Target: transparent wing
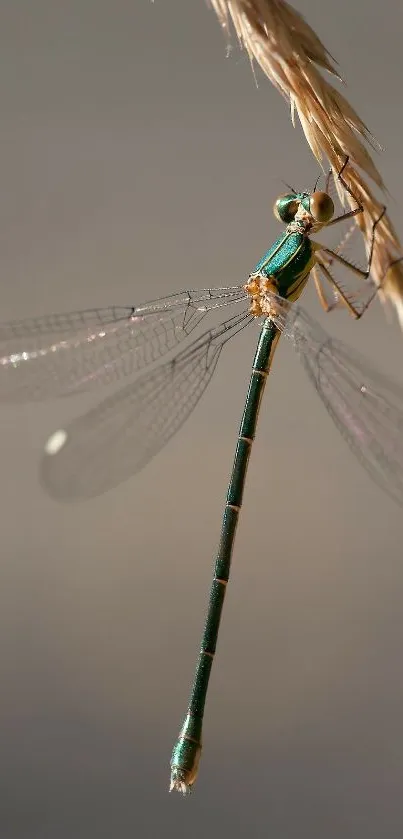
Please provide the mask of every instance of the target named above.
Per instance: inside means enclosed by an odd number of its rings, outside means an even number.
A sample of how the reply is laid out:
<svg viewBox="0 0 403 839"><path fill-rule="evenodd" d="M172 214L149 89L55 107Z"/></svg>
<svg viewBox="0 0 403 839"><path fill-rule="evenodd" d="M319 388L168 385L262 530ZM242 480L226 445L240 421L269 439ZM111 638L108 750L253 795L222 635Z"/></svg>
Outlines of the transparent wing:
<svg viewBox="0 0 403 839"><path fill-rule="evenodd" d="M197 403L212 377L224 344L254 319L244 312L234 316L216 328L205 333L170 361L141 376L134 383L122 389L85 414L51 436L46 446L41 465L42 482L49 493L61 501L96 496L114 487L141 469L167 442L185 421Z"/></svg>
<svg viewBox="0 0 403 839"><path fill-rule="evenodd" d="M332 338L298 305L289 304L274 295L270 295L275 313L273 319L277 326L292 342L315 388L328 412L353 452L374 481L399 504L403 505L403 388L369 366L363 357L340 342Z"/></svg>
<svg viewBox="0 0 403 839"><path fill-rule="evenodd" d="M115 382L156 361L189 336L208 313L217 308L238 303L247 297L241 287L233 287L181 292L137 307L115 307L52 315L0 324L0 402L20 402L70 394Z"/></svg>

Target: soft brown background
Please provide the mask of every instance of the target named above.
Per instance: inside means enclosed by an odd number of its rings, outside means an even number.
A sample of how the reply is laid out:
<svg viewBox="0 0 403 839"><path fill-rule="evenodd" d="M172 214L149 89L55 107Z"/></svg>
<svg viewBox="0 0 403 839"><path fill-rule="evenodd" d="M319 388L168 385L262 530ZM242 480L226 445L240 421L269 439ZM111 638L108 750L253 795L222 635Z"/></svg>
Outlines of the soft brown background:
<svg viewBox="0 0 403 839"><path fill-rule="evenodd" d="M372 485L348 453L287 345L279 348L254 452L206 716L204 753L195 794L188 802L167 794L170 750L184 712L198 646L229 469L253 351L254 332L233 342L194 417L141 475L93 502L64 507L49 500L38 487L37 464L43 442L51 431L92 403L90 398L1 411L1 660L0 839L96 839L142 837L268 836L285 839L398 839L403 831L403 600L402 513ZM318 172L299 129L292 129L286 104L261 76L257 90L246 57L235 48L228 59L216 18L201 0L70 0L1 0L0 11L1 192L0 205L2 319L96 305L135 303L182 288L240 283L279 230L270 210L282 177L305 188ZM388 204L395 226L403 233L401 5L394 0L327 3L306 0L298 5L339 61L353 103L387 150L379 163L392 195ZM328 327L399 378L403 355L403 338L377 303L359 325L341 313L327 320ZM304 306L320 318L313 290L308 290Z"/></svg>

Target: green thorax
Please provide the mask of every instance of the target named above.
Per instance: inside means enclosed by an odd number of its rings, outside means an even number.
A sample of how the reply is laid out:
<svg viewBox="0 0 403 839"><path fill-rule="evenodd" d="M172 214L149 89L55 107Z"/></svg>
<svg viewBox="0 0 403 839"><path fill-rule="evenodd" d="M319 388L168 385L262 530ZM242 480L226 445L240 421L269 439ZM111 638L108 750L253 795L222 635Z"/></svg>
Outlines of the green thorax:
<svg viewBox="0 0 403 839"><path fill-rule="evenodd" d="M292 300L298 298L305 285L315 260L314 255L315 251L313 244L307 235L300 232L289 232L285 231L273 244L257 264L250 276L261 276L273 279L278 289L278 295Z"/></svg>

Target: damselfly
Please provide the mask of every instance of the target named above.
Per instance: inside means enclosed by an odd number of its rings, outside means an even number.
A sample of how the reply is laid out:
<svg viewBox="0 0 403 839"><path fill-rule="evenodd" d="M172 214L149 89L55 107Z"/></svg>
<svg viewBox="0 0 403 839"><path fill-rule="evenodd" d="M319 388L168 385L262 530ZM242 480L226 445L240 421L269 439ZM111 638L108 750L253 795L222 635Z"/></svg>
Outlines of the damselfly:
<svg viewBox="0 0 403 839"><path fill-rule="evenodd" d="M374 222L366 270L353 266L341 253L314 242L310 234L362 212L361 205L334 218L334 204L327 190L310 192L291 191L277 199L273 210L287 228L258 263L245 285L183 292L140 306L101 309L43 317L6 324L0 327L0 397L9 402L71 394L110 383L149 367L143 375L49 438L41 462L42 480L49 491L60 500L94 496L112 488L144 466L154 456L186 420L211 379L224 346L234 336L257 320L262 322L233 463L204 632L187 714L171 757L171 788L188 793L196 778L201 749L203 715L210 673L213 661L250 453L255 434L260 403L278 339L282 332L291 340L316 390L349 446L376 482L399 503L403 503L403 391L385 377L370 370L362 358L326 334L296 302L312 269L322 304L329 308L322 280L328 281L338 300L359 318L376 292L368 280L378 218ZM333 266L337 264L361 278L370 290L361 306L334 277ZM200 323L230 306L236 307L236 313L200 334ZM343 168L338 176L340 184L352 195L342 176ZM156 362L169 352L171 356L163 365Z"/></svg>

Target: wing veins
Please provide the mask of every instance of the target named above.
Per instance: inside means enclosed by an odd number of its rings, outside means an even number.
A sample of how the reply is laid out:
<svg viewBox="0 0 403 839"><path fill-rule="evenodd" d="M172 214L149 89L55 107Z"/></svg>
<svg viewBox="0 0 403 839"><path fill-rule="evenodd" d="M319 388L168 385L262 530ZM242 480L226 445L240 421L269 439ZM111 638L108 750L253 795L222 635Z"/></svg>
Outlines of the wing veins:
<svg viewBox="0 0 403 839"><path fill-rule="evenodd" d="M67 441L58 454L44 454L41 469L42 481L51 495L64 500L95 496L110 489L140 470L168 441L188 417L203 394L216 368L222 349L228 340L254 320L247 313L241 313L230 318L218 327L209 330L169 361L142 375L131 385L123 388L71 423L65 431Z"/></svg>

